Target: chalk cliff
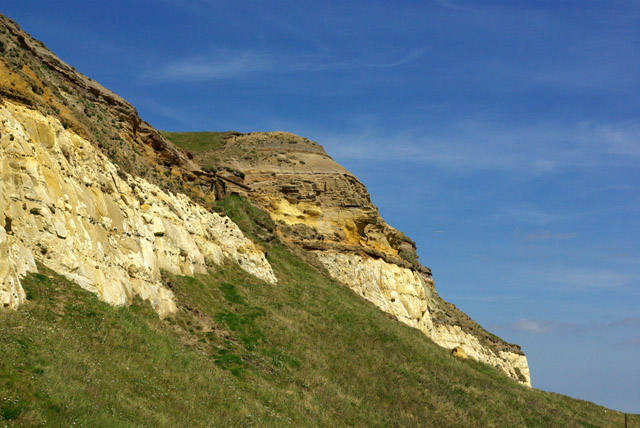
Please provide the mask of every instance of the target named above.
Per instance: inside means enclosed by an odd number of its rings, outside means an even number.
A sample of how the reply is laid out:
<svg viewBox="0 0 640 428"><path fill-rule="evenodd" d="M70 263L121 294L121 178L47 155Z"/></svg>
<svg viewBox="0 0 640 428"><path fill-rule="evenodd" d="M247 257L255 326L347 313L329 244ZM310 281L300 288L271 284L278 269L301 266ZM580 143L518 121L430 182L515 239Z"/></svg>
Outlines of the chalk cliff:
<svg viewBox="0 0 640 428"><path fill-rule="evenodd" d="M18 307L26 299L19 280L26 272L37 270L37 263L43 263L113 304L125 305L136 295L148 300L162 317L176 310L172 292L160 282L161 269L190 276L230 260L255 276L275 284L276 278L261 248L248 239L229 218L214 213L207 202L240 192L268 212L276 224L278 239L305 251L325 268L329 275L402 322L419 330L445 348L461 348L468 357L494 365L523 384L530 385L528 363L520 348L491 335L448 302L443 301L436 292L430 270L418 263L415 242L384 222L361 181L331 159L320 145L307 139L283 132L242 134L233 132L220 134L210 148L193 154L175 146L161 133L139 118L134 106L67 65L10 20L0 16L0 305Z"/></svg>

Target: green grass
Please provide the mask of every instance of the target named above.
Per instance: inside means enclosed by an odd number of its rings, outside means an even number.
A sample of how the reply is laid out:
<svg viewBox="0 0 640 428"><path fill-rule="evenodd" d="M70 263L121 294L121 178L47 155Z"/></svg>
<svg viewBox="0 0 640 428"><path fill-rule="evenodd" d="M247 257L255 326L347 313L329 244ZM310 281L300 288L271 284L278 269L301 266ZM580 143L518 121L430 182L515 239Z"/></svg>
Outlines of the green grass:
<svg viewBox="0 0 640 428"><path fill-rule="evenodd" d="M219 132L183 132L177 133L164 131L160 131L161 134L177 146L195 155L203 170L208 171L216 171L219 167L220 161L217 151L224 147L228 139L241 134L235 131Z"/></svg>
<svg viewBox="0 0 640 428"><path fill-rule="evenodd" d="M177 146L194 153L222 148L225 144L225 140L238 133L234 131L220 132L173 132L161 131L161 134L172 142Z"/></svg>
<svg viewBox="0 0 640 428"><path fill-rule="evenodd" d="M196 278L165 274L164 283L173 290L180 310L166 320L160 320L147 303L137 300L128 308L114 308L45 268L23 280L30 301L17 311L0 311L0 426L173 427L415 427L624 427L624 415L587 402L523 387L490 366L454 358L417 331L394 321L346 288L328 279L322 270L307 263L275 239L262 242L279 279L277 286L265 283L229 263ZM251 233L258 236L269 227L243 199L226 200L224 208ZM640 427L640 416L629 419L629 427Z"/></svg>
<svg viewBox="0 0 640 428"><path fill-rule="evenodd" d="M275 226L271 218L268 213L248 203L246 199L235 194L233 194L221 201L216 201L212 203L214 210L227 216L248 236L255 241L260 243L264 243L275 238L274 232Z"/></svg>

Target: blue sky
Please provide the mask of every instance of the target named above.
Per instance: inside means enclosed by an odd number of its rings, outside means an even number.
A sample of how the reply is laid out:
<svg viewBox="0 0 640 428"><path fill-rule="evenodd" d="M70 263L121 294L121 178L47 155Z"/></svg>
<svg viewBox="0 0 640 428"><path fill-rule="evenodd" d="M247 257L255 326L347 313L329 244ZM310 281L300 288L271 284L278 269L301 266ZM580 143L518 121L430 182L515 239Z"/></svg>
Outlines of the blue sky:
<svg viewBox="0 0 640 428"><path fill-rule="evenodd" d="M640 2L633 0L474 1L468 0L396 1L283 1L136 0L28 1L6 2L0 10L76 68L132 102L146 121L160 129L175 131L236 130L244 132L281 130L299 134L321 143L330 155L363 181L386 221L417 241L421 262L432 268L438 292L504 339L520 344L528 356L534 387L593 401L623 411L640 413L640 66Z"/></svg>

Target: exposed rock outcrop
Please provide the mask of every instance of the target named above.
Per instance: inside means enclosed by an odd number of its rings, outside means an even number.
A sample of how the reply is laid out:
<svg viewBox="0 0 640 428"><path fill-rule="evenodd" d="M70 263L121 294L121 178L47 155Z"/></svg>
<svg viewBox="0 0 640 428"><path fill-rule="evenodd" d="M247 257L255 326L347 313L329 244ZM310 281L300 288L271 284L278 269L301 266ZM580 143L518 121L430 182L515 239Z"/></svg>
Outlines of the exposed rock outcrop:
<svg viewBox="0 0 640 428"><path fill-rule="evenodd" d="M459 348L471 358L498 367L511 377L530 387L530 378L526 358L519 347L505 342L487 332L454 306L440 298L434 288L431 271L418 262L415 243L401 232L386 224L371 201L365 186L355 177L329 157L320 145L305 138L282 132L241 134L235 132L225 134L223 143L217 142L214 149L197 153L195 159L208 164L221 175L233 173L233 180L226 180L226 191L244 194L268 211L277 225L277 232L284 241L312 252L333 278L347 285L360 295L404 323L420 330L441 346L450 349Z"/></svg>
<svg viewBox="0 0 640 428"><path fill-rule="evenodd" d="M432 291L429 287L425 287L424 281L415 271L392 264L380 259L375 259L367 256L329 251L316 251L315 253L332 277L348 285L357 293L371 302L384 311L396 317L399 321L425 332L428 336L433 337L435 332L427 304L427 300Z"/></svg>
<svg viewBox="0 0 640 428"><path fill-rule="evenodd" d="M70 129L96 147L124 172L143 178L167 191L184 193L193 198L204 198L201 187L206 189L213 175L201 170L198 164L192 161L185 152L177 148L150 125L140 118L135 107L116 94L67 64L46 48L44 44L23 31L15 22L0 14L0 44L2 48L0 64L0 97L36 109L43 114L57 117L66 129Z"/></svg>
<svg viewBox="0 0 640 428"><path fill-rule="evenodd" d="M176 310L171 291L160 283L161 269L175 273L192 275L229 259L235 261L246 271L272 283L276 282L275 276L263 253L227 218L206 210L181 194L169 194L145 180L123 173L106 157L83 138L64 128L56 117L42 115L39 111L6 101L0 107L0 214L0 304L14 308L25 299L19 280L26 272L36 270L36 259L96 294L109 303L119 305L127 304L135 294L149 301L161 316Z"/></svg>
<svg viewBox="0 0 640 428"><path fill-rule="evenodd" d="M462 359L468 359L468 357L466 353L461 347L457 346L453 348L451 354L452 355L455 357Z"/></svg>
<svg viewBox="0 0 640 428"><path fill-rule="evenodd" d="M530 378L527 360L518 347L504 342L486 332L462 313L442 300L431 286L416 272L379 259L347 253L338 253L326 251L316 253L332 277L348 285L357 293L384 311L393 315L400 321L420 330L442 347L449 349L458 349L467 356L499 368L518 381L530 386ZM445 310L451 314L447 317L443 316Z"/></svg>
<svg viewBox="0 0 640 428"><path fill-rule="evenodd" d="M0 296L0 304L14 308L26 298L19 279L40 261L113 304L127 304L135 294L147 299L162 316L175 310L172 293L160 283L160 269L192 275L229 259L238 263L243 269L267 281L277 281L262 251L243 235L231 221L208 210L206 203L234 192L245 195L268 212L277 225L276 231L282 241L313 253L330 275L402 322L419 329L439 344L450 349L458 347L470 357L499 367L516 380L530 386L528 366L521 349L492 335L436 294L430 270L418 262L415 242L382 220L363 183L328 156L321 146L308 139L281 132L243 134L235 132L220 133L211 149L192 154L178 148L140 118L132 105L60 60L41 43L22 31L15 23L0 14Z"/></svg>
<svg viewBox="0 0 640 428"><path fill-rule="evenodd" d="M323 250L350 251L364 253L397 265L414 269L430 281L431 271L417 262L415 243L401 232L389 226L379 215L377 208L372 204L365 186L354 176L332 159L320 145L306 138L283 132L250 133L249 134L229 133L226 137L225 142L214 150L217 168L224 174L228 171L238 172L233 181L227 181L228 190L247 195L270 213L273 219L281 225L279 229L284 239L290 242L295 242L310 250ZM195 154L197 160L209 161L209 151Z"/></svg>
<svg viewBox="0 0 640 428"><path fill-rule="evenodd" d="M435 334L432 339L438 344L448 349L460 349L465 355L478 361L484 362L500 369L513 378L526 385L531 386L529 369L527 360L524 354L520 351L511 347L493 347L489 345L481 343L478 337L464 331L460 325L442 324L435 324Z"/></svg>

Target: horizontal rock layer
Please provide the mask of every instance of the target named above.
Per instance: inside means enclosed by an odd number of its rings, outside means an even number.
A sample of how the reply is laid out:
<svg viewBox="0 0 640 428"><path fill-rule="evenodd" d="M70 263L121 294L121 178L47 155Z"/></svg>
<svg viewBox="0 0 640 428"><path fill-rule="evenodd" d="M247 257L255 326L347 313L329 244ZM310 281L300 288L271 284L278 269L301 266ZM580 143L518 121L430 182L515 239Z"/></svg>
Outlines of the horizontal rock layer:
<svg viewBox="0 0 640 428"><path fill-rule="evenodd" d="M441 346L450 349L459 347L470 357L502 369L507 374L522 383L531 386L526 358L517 345L508 344L487 332L452 305L442 300L435 291L430 270L418 263L415 243L399 231L387 225L372 202L364 185L329 156L320 145L305 138L281 132L247 134L231 133L214 150L197 153L196 159L207 162L217 159L216 167L222 176L225 171L234 171L233 180L226 180L227 189L245 194L268 211L277 225L277 231L283 240L312 252L326 268L331 276L400 321L420 330Z"/></svg>
<svg viewBox="0 0 640 428"><path fill-rule="evenodd" d="M123 173L88 141L63 127L58 119L5 100L0 110L0 304L11 307L19 305L25 298L19 279L27 272L36 270L36 259L112 304L125 305L136 295L150 301L161 317L177 310L171 292L160 284L161 270L188 275L206 271L207 267L221 264L226 259L235 261L246 271L271 283L278 281L263 253L228 218L209 212L183 195L167 193L145 180Z"/></svg>
<svg viewBox="0 0 640 428"><path fill-rule="evenodd" d="M194 154L197 159L206 162L215 156L218 169L240 172L242 187L236 186L231 181L226 183L228 188L245 194L268 211L276 222L280 222L279 233L285 240L300 244L309 249L333 249L362 252L398 265L412 268L430 278L431 271L418 263L414 243L401 232L388 225L380 216L365 187L359 180L331 158L320 145L308 139L285 132L269 132L265 133L235 134L229 135L222 146L209 153L205 151Z"/></svg>

